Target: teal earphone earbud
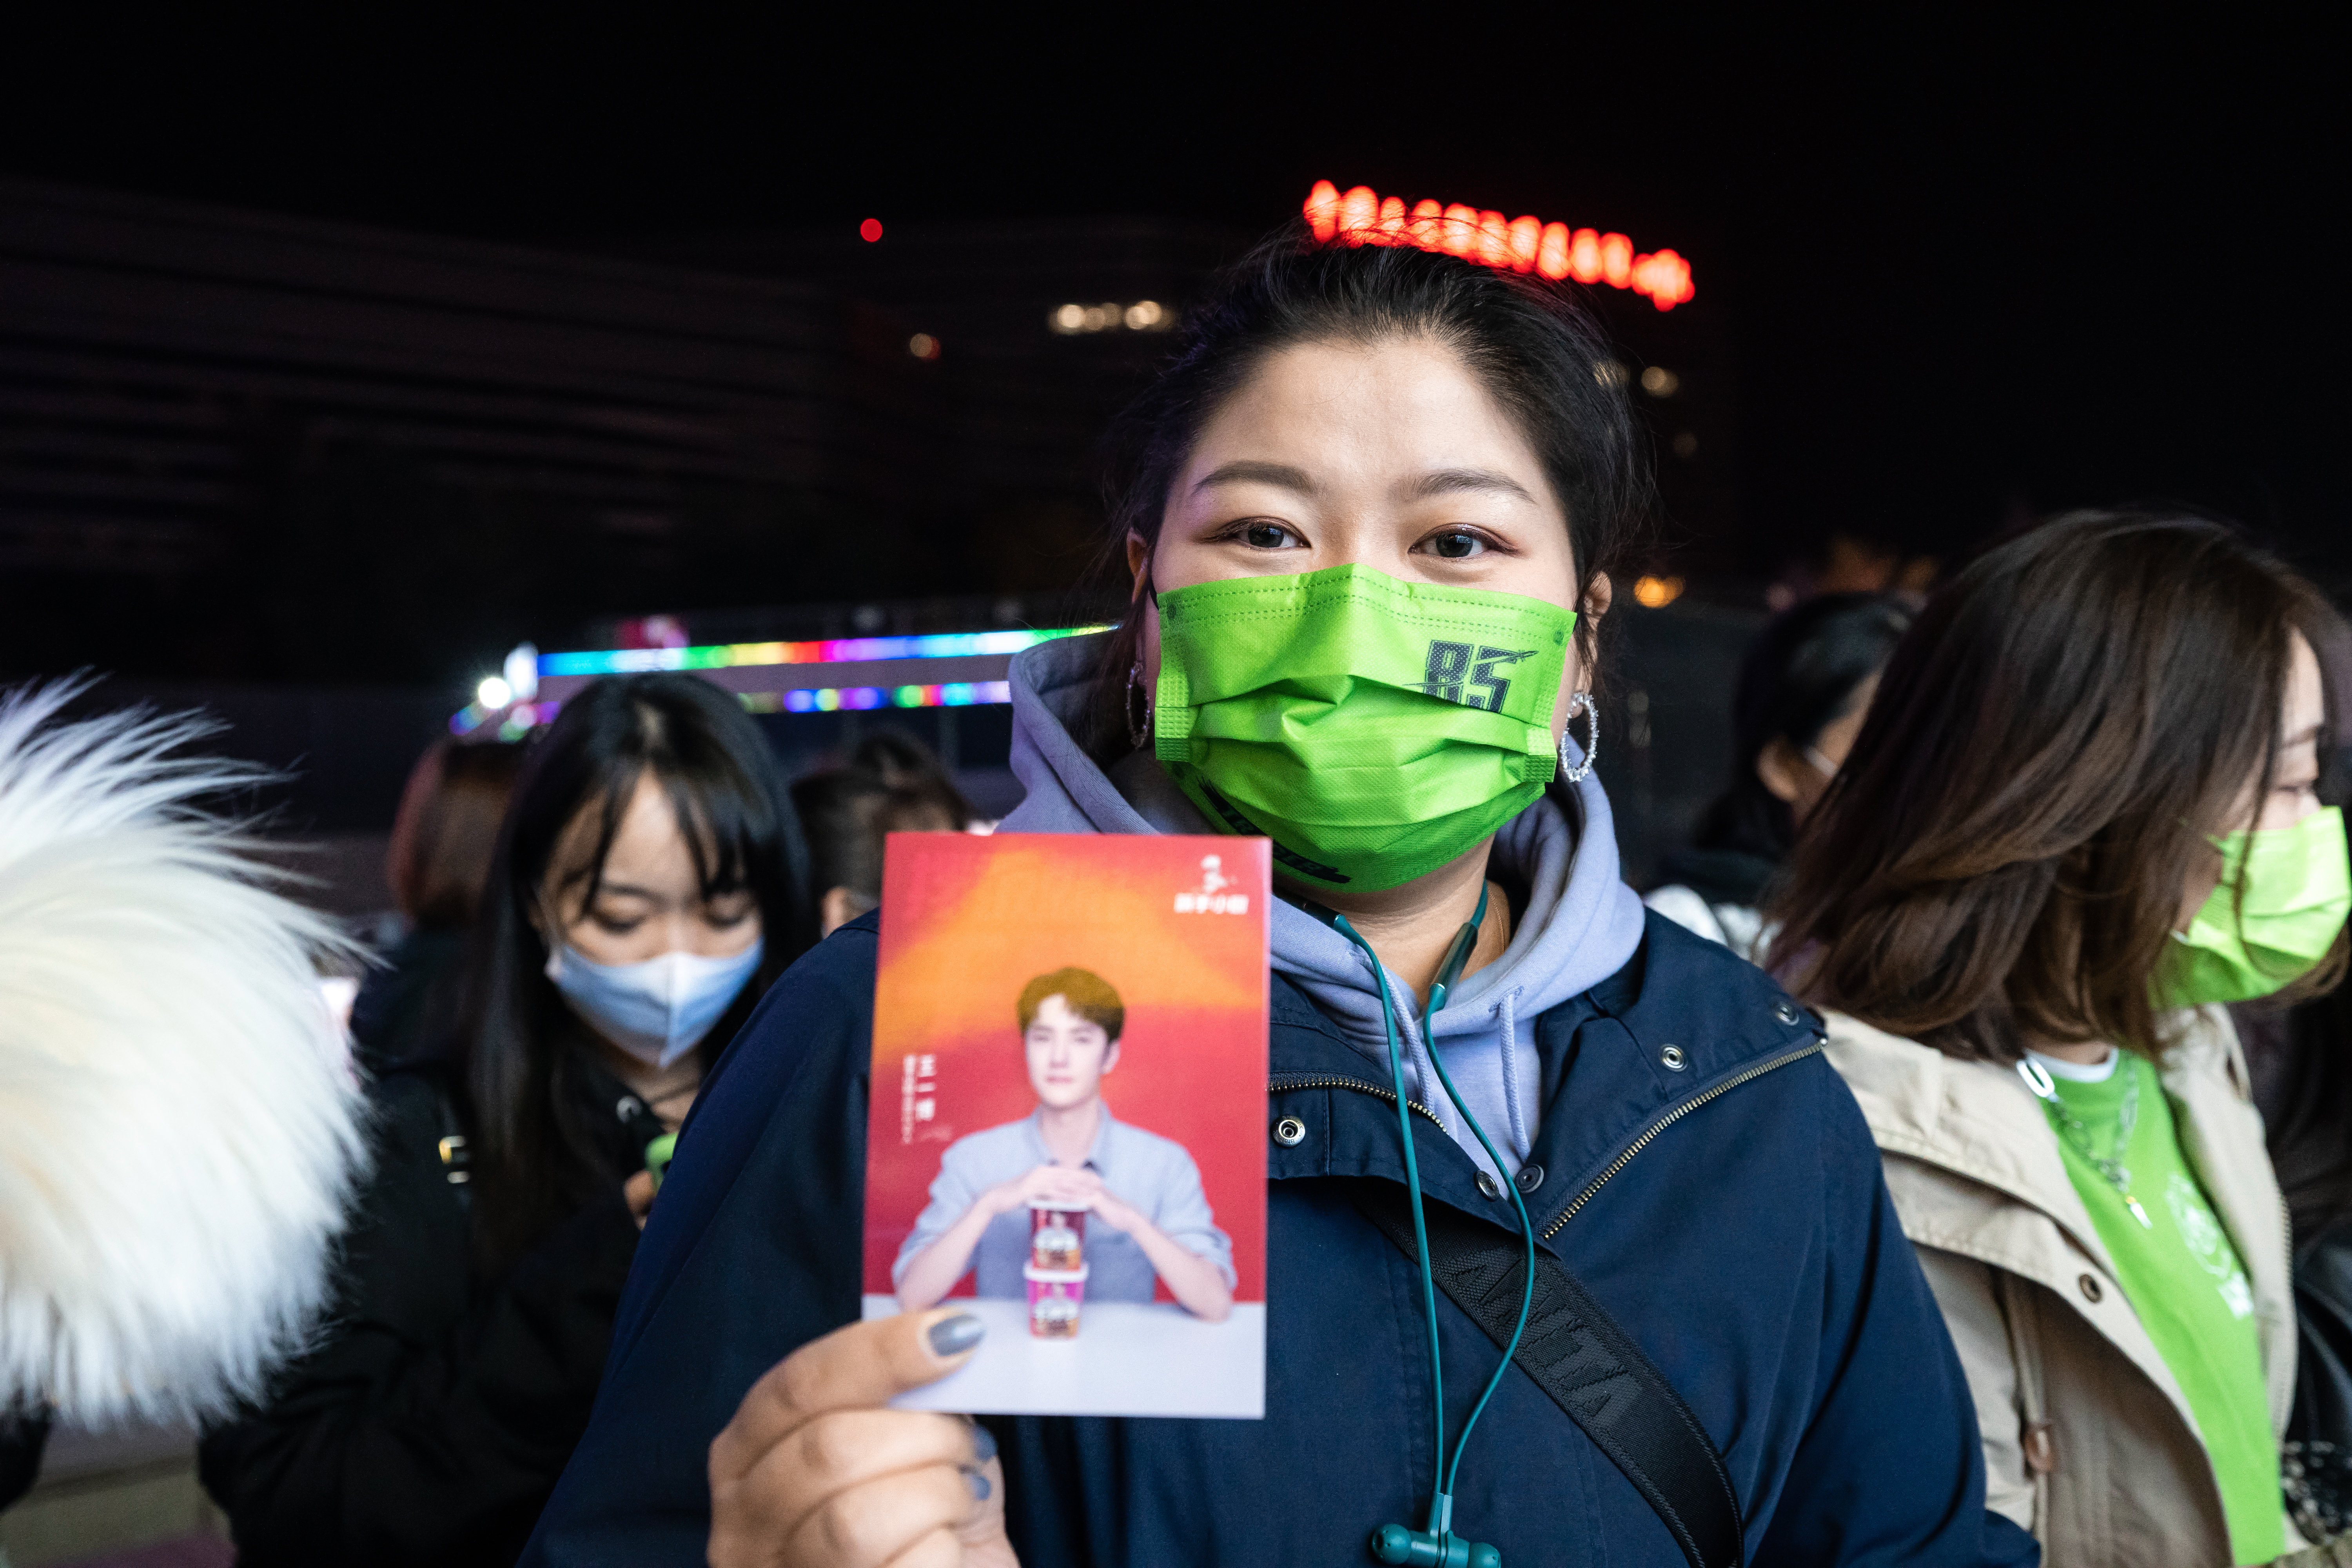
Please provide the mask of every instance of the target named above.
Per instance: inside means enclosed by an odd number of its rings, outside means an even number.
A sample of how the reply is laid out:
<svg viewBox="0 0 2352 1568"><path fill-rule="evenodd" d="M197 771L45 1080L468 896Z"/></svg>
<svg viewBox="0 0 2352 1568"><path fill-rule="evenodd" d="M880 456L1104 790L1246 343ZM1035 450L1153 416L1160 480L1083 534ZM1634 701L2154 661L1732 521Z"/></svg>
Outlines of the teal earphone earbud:
<svg viewBox="0 0 2352 1568"><path fill-rule="evenodd" d="M1434 1284L1430 1264L1410 1108L1388 978L1374 950L1342 916L1333 914L1330 923L1370 960L1380 988L1388 1054L1396 1097L1433 1366L1433 1448L1439 1463L1425 1530L1416 1531L1393 1523L1373 1531L1369 1546L1375 1560L1386 1564L1421 1564L1437 1568L1500 1568L1500 1554L1492 1545L1465 1541L1451 1531L1454 1485L1469 1436L1511 1364L1531 1310L1535 1272L1532 1226L1516 1182L1504 1181L1517 1215L1526 1250L1526 1278L1518 1319L1510 1343L1459 1435L1449 1464L1446 1459L1444 1434L1444 1388ZM1423 1036L1472 954L1487 905L1488 889L1482 889L1476 911L1456 934L1433 983L1423 1019ZM1465 1105L1432 1044L1427 1054L1444 1092L1500 1173L1504 1165L1491 1141Z"/></svg>

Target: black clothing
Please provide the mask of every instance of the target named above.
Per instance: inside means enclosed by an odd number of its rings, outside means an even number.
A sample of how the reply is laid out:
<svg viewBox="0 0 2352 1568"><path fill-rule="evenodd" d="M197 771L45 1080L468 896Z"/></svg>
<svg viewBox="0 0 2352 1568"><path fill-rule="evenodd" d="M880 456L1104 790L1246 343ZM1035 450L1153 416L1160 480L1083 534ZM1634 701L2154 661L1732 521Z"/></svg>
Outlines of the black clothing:
<svg viewBox="0 0 2352 1568"><path fill-rule="evenodd" d="M2317 1236L2299 1249L2293 1275L2299 1331L2295 1394L2283 1458L2287 1496L2300 1530L2312 1541L2330 1539L2352 1525L2352 1223L2345 1223Z"/></svg>
<svg viewBox="0 0 2352 1568"><path fill-rule="evenodd" d="M467 935L462 928L420 927L411 931L363 981L352 1007L350 1029L359 1059L375 1072L385 1071L394 1065L422 1059L437 1048L457 1017L456 994Z"/></svg>
<svg viewBox="0 0 2352 1568"><path fill-rule="evenodd" d="M588 1419L639 1231L619 1188L626 1172L642 1166L642 1146L614 1116L627 1090L600 1068L582 1060L578 1094L601 1105L581 1123L595 1129L613 1176L606 1193L551 1229L498 1279L481 1279L473 1264L467 1186L450 1183L441 1141L458 1129L441 1068L420 1065L389 1072L375 1085L376 1163L340 1269L337 1307L320 1346L278 1379L271 1404L205 1436L199 1452L202 1482L229 1516L243 1568L297 1563L509 1565L518 1554Z"/></svg>
<svg viewBox="0 0 2352 1568"><path fill-rule="evenodd" d="M0 1414L0 1510L5 1510L29 1490L37 1478L50 1423L47 1413L36 1414Z"/></svg>
<svg viewBox="0 0 2352 1568"><path fill-rule="evenodd" d="M1710 906L1727 904L1754 909L1762 903L1765 889L1780 868L1777 860L1740 849L1684 847L1661 855L1659 881L1661 885L1678 884L1688 887Z"/></svg>

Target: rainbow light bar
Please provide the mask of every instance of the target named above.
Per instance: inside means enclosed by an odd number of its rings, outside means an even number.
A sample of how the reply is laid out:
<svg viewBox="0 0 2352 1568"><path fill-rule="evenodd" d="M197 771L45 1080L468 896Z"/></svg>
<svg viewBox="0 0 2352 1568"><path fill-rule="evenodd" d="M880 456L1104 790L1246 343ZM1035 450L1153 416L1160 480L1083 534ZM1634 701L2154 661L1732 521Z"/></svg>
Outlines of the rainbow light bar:
<svg viewBox="0 0 2352 1568"><path fill-rule="evenodd" d="M1056 629L1025 629L962 634L947 634L543 654L536 661L540 679L729 668L1015 654L1044 642L1108 628L1096 626Z"/></svg>
<svg viewBox="0 0 2352 1568"><path fill-rule="evenodd" d="M907 685L892 688L796 689L767 697L782 697L777 710L798 713L872 710L887 707L904 709L949 708L1011 702L1009 681L935 684L931 685Z"/></svg>
<svg viewBox="0 0 2352 1568"><path fill-rule="evenodd" d="M752 713L867 711L888 708L908 710L1007 704L1011 700L1009 681L990 681L878 687L795 689L781 692L759 691L736 694L745 710ZM502 739L516 740L533 728L552 721L562 704L547 700L535 703L520 703L504 711L497 731ZM453 716L448 726L454 735L471 735L501 712L472 704Z"/></svg>

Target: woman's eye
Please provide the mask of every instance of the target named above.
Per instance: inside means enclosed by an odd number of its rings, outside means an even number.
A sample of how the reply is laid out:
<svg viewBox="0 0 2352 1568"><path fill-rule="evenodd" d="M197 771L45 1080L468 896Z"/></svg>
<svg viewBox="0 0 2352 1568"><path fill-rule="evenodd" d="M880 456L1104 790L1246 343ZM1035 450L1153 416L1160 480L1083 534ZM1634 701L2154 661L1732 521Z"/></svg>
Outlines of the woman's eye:
<svg viewBox="0 0 2352 1568"><path fill-rule="evenodd" d="M1488 548L1486 541L1479 535L1462 531L1452 531L1434 535L1423 542L1428 552L1444 559L1465 559L1482 553Z"/></svg>
<svg viewBox="0 0 2352 1568"><path fill-rule="evenodd" d="M591 919L601 930L614 935L625 935L635 930L642 923L643 916L621 916L599 910L592 913Z"/></svg>
<svg viewBox="0 0 2352 1568"><path fill-rule="evenodd" d="M739 926L757 913L756 906L748 902L740 906L706 907L703 917L707 924L718 929L728 929Z"/></svg>
<svg viewBox="0 0 2352 1568"><path fill-rule="evenodd" d="M1244 542L1253 549L1271 550L1293 547L1301 542L1292 531L1279 525L1264 522L1247 524L1240 535Z"/></svg>

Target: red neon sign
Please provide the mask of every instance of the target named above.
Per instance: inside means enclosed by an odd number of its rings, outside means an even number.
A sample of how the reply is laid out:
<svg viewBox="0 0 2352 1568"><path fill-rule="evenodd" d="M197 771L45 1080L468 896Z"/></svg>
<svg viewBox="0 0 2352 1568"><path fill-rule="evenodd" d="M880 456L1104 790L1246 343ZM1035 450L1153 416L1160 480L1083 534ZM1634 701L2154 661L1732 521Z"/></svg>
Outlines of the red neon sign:
<svg viewBox="0 0 2352 1568"><path fill-rule="evenodd" d="M1499 212L1423 200L1410 207L1398 196L1383 198L1361 184L1341 194L1331 181L1317 181L1303 206L1317 240L1353 245L1411 246L1473 259L1491 267L1628 289L1651 299L1657 310L1667 310L1696 297L1689 263L1671 248L1638 255L1627 236L1541 221L1527 215L1509 221Z"/></svg>

